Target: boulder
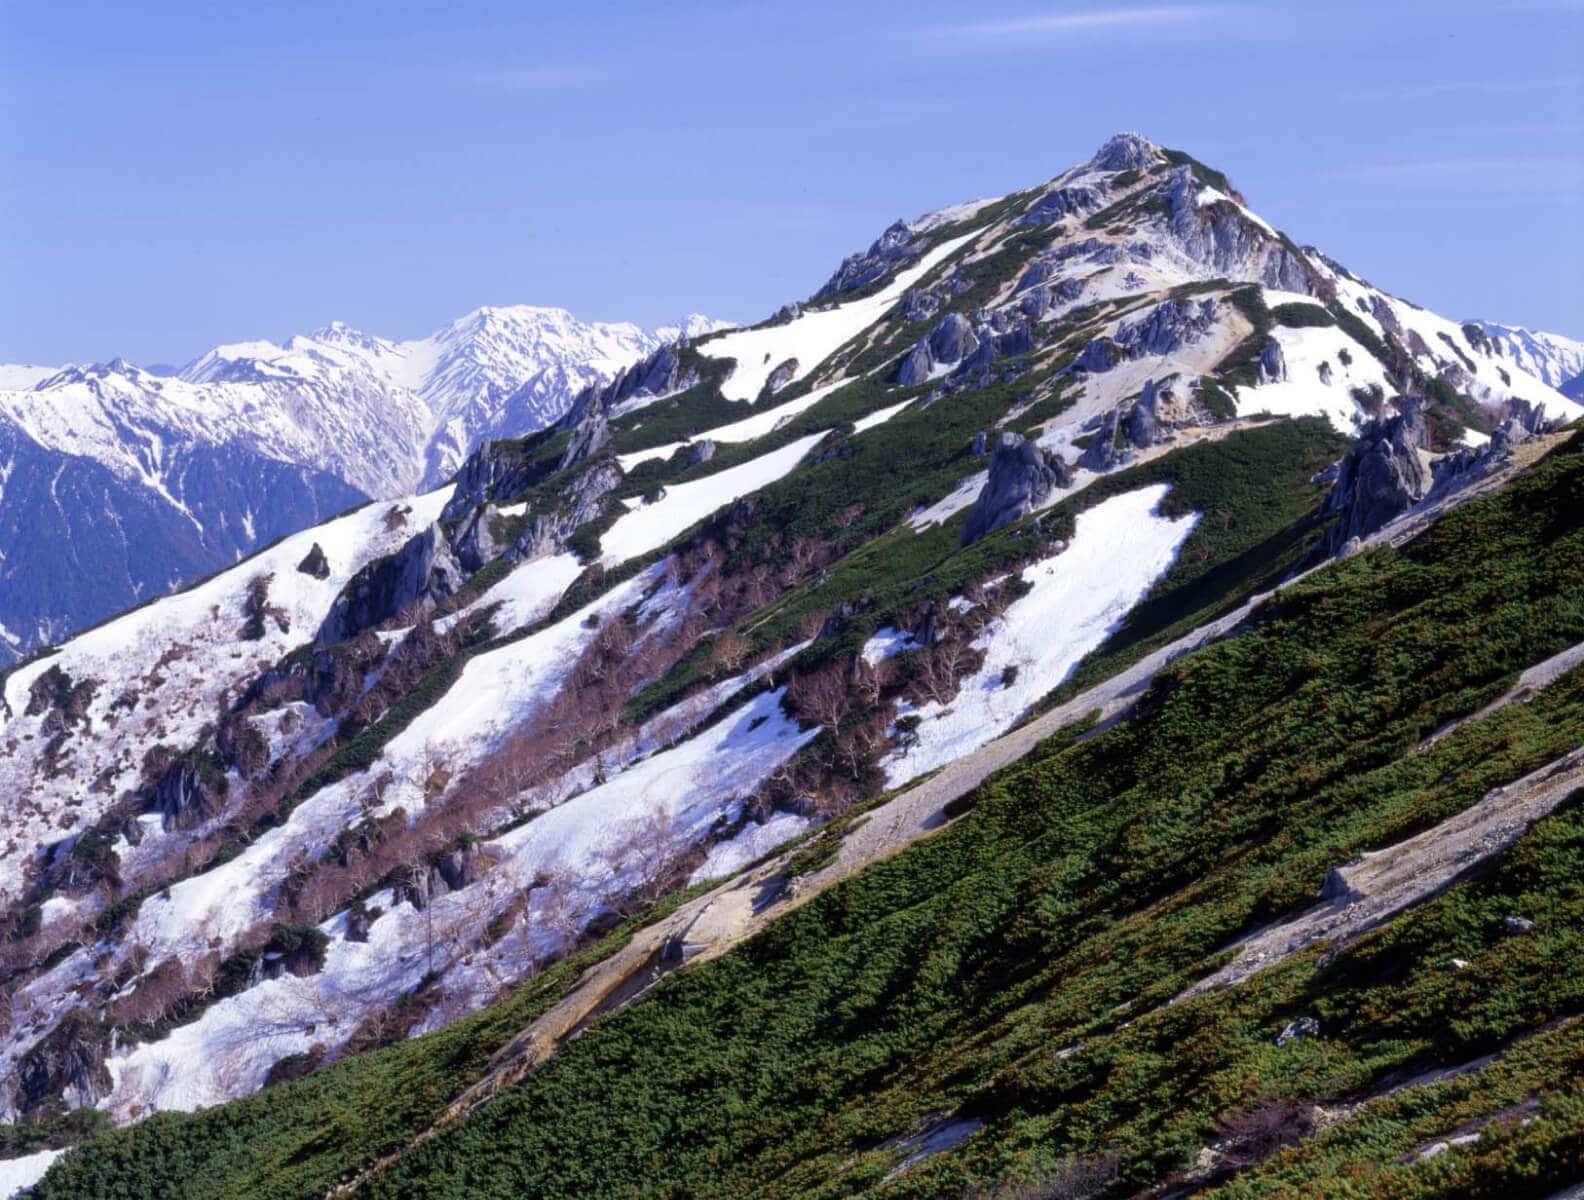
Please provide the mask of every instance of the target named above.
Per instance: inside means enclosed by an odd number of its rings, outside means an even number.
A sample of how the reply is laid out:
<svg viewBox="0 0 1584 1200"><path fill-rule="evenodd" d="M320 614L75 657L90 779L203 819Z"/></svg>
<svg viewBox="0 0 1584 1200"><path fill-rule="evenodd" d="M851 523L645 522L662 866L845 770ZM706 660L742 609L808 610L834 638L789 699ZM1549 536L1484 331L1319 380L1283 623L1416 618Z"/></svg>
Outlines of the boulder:
<svg viewBox="0 0 1584 1200"><path fill-rule="evenodd" d="M1320 1026L1317 1020L1310 1016L1300 1016L1285 1026L1276 1039L1276 1045L1280 1047L1296 1041L1308 1040L1319 1035Z"/></svg>
<svg viewBox="0 0 1584 1200"><path fill-rule="evenodd" d="M935 364L955 364L973 354L979 343L971 323L963 315L953 312L944 316L931 332L928 339L928 348Z"/></svg>
<svg viewBox="0 0 1584 1200"><path fill-rule="evenodd" d="M994 530L1021 519L1044 502L1054 488L1070 486L1071 473L1064 461L1016 433L1002 432L991 454L987 481L971 509L960 542L966 547Z"/></svg>
<svg viewBox="0 0 1584 1200"><path fill-rule="evenodd" d="M897 382L900 386L911 387L927 382L935 368L935 361L930 349L929 338L920 340L903 360L898 369Z"/></svg>
<svg viewBox="0 0 1584 1200"><path fill-rule="evenodd" d="M769 375L764 386L764 393L773 394L783 389L793 380L799 365L798 359L794 357L787 359L776 366Z"/></svg>
<svg viewBox="0 0 1584 1200"><path fill-rule="evenodd" d="M685 461L688 467L698 466L711 460L715 455L717 448L717 443L709 439L702 439L689 445L686 450Z"/></svg>

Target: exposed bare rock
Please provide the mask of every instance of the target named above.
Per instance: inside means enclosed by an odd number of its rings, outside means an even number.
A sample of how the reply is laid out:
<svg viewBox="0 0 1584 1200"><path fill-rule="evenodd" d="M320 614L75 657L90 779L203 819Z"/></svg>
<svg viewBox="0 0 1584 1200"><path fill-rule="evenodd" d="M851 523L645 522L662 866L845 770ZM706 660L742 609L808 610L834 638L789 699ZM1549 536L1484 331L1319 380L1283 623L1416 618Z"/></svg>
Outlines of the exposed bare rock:
<svg viewBox="0 0 1584 1200"><path fill-rule="evenodd" d="M428 607L456 591L465 576L437 523L411 538L400 550L363 568L348 583L335 602L316 635L316 643L322 646L337 642L379 625L415 603Z"/></svg>
<svg viewBox="0 0 1584 1200"><path fill-rule="evenodd" d="M992 452L987 481L969 514L962 536L961 545L969 545L995 530L1020 519L1042 504L1054 488L1070 486L1071 473L1065 462L1017 433L1002 432Z"/></svg>
<svg viewBox="0 0 1584 1200"><path fill-rule="evenodd" d="M326 555L319 543L315 541L305 557L298 565L296 569L300 572L320 580L327 579L330 574L330 568Z"/></svg>
<svg viewBox="0 0 1584 1200"><path fill-rule="evenodd" d="M603 514L605 499L622 480L622 469L613 461L601 461L571 480L559 508L532 515L527 526L507 552L512 561L527 561L562 551L578 527Z"/></svg>
<svg viewBox="0 0 1584 1200"><path fill-rule="evenodd" d="M1400 415L1370 424L1342 461L1337 481L1324 504L1323 514L1335 518L1322 547L1324 554L1335 554L1352 539L1367 536L1426 496L1432 479L1421 453L1426 443L1426 427L1419 403L1407 400Z"/></svg>

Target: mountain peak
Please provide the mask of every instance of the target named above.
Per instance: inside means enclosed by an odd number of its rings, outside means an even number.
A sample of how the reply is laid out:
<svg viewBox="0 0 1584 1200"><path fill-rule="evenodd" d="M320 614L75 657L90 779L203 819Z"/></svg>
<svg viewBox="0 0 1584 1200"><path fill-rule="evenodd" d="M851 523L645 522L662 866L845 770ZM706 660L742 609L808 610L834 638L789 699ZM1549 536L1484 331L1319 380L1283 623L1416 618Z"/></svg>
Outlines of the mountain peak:
<svg viewBox="0 0 1584 1200"><path fill-rule="evenodd" d="M1122 131L1111 136L1099 149L1090 161L1096 169L1107 171L1119 171L1143 169L1153 164L1161 155L1161 149L1138 132Z"/></svg>

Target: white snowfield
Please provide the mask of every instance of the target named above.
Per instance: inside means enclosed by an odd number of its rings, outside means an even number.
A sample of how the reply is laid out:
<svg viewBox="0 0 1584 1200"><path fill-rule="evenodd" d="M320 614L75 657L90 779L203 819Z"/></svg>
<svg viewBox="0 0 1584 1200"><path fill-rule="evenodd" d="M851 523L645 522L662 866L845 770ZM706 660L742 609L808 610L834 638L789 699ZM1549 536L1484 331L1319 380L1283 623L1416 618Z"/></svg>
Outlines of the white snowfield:
<svg viewBox="0 0 1584 1200"><path fill-rule="evenodd" d="M1066 552L1026 567L1020 575L1033 589L1015 601L972 644L986 654L981 669L962 679L957 695L945 706L932 701L910 711L921 718L915 744L883 759L888 787L895 787L977 749L1013 725L1035 703L1061 683L1080 660L1100 646L1168 568L1199 518L1195 514L1170 520L1156 511L1169 486L1157 484L1108 499L1078 516L1074 535ZM886 635L876 649L892 644Z"/></svg>
<svg viewBox="0 0 1584 1200"><path fill-rule="evenodd" d="M698 345L699 352L709 357L736 359L736 365L721 386L722 394L729 400L752 401L759 396L774 369L792 358L798 362L792 380L804 377L830 355L878 321L908 289L982 231L976 231L934 246L916 264L900 272L884 289L874 295L829 308L808 310L787 324L731 332Z"/></svg>
<svg viewBox="0 0 1584 1200"><path fill-rule="evenodd" d="M0 1160L0 1200L8 1200L22 1195L40 1181L49 1168L66 1151L45 1149L19 1158Z"/></svg>
<svg viewBox="0 0 1584 1200"><path fill-rule="evenodd" d="M1336 326L1291 327L1277 326L1271 335L1281 345L1287 368L1286 380L1235 389L1234 399L1240 418L1265 413L1286 417L1323 416L1342 434L1353 436L1365 414L1351 393L1354 388L1380 387L1383 398L1395 393L1380 361ZM1267 303L1279 303L1279 293L1267 292ZM1328 376L1322 379L1321 366L1328 368Z"/></svg>
<svg viewBox="0 0 1584 1200"><path fill-rule="evenodd" d="M548 614L565 591L584 570L576 554L564 552L520 564L466 607L436 623L437 629L446 630L472 612L497 605L492 622L498 634L503 634L531 625Z"/></svg>
<svg viewBox="0 0 1584 1200"><path fill-rule="evenodd" d="M815 736L784 715L781 690L764 693L692 738L638 762L606 783L577 795L483 847L499 860L477 884L434 898L422 913L382 892L373 902L386 909L371 925L367 943L346 940L344 914L323 925L332 938L323 971L309 977L281 976L213 1005L198 1021L178 1028L162 1040L133 1046L107 1062L116 1086L105 1106L123 1116L134 1103L158 1109L190 1109L256 1091L273 1063L318 1044L334 1047L369 1013L388 1005L434 969L445 972L447 999L423 1027L438 1027L485 1004L545 956L561 950L610 896L645 881L666 857L699 840L716 822L737 820L742 802L769 772ZM492 946L473 949L485 926L517 893L527 896L528 914ZM784 822L764 827L782 840L793 831ZM546 875L567 881L564 887L534 887Z"/></svg>
<svg viewBox="0 0 1584 1200"><path fill-rule="evenodd" d="M668 487L660 500L635 507L620 517L601 539L603 565L609 567L661 547L691 525L742 496L760 489L790 473L814 445L826 435L824 431L811 434L735 467L698 479Z"/></svg>
<svg viewBox="0 0 1584 1200"><path fill-rule="evenodd" d="M762 824L750 822L735 837L715 844L708 853L704 862L689 878L689 885L730 876L807 830L811 824L809 819L793 813L777 812Z"/></svg>
<svg viewBox="0 0 1584 1200"><path fill-rule="evenodd" d="M17 894L23 862L38 848L89 826L118 795L138 784L144 754L158 744L187 749L214 718L222 695L240 688L292 648L308 640L349 578L370 560L388 552L437 519L448 493L441 491L407 499L400 506L410 509L400 527L386 529L387 503L373 504L291 537L186 592L162 598L69 640L58 652L24 665L4 678L0 722L0 798L7 837L0 845L0 899ZM78 684L91 680L98 686L84 720L65 741L58 771L52 776L45 763L47 739L40 733L44 715L27 716L30 689L40 676L57 667ZM268 602L282 611L289 629L266 617L260 641L240 640L248 584L258 576L269 575ZM324 552L330 573L323 581L296 569L316 542ZM133 848L121 843L116 849L127 865L158 851L158 835Z"/></svg>
<svg viewBox="0 0 1584 1200"><path fill-rule="evenodd" d="M769 433L813 406L839 388L848 385L849 379L810 390L806 395L731 423L704 432L691 439L671 442L657 447L616 456L623 471L628 472L642 462L654 459L666 460L679 449L700 442L709 441L725 444L736 444L752 441Z"/></svg>

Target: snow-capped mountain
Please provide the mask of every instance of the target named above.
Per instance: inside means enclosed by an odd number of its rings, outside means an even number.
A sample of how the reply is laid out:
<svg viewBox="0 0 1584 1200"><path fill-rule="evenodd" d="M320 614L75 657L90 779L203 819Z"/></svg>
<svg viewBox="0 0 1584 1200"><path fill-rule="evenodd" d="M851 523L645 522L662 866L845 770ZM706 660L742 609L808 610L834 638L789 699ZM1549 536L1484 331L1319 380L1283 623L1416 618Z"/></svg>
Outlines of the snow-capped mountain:
<svg viewBox="0 0 1584 1200"><path fill-rule="evenodd" d="M575 333L542 316L486 309L419 343L386 342L338 326L287 343L222 347L165 381L123 365L61 375L31 396L68 388L103 419L40 434L116 447L119 467L200 527L219 520L173 481L160 421L227 422L249 411L271 446L290 443L291 398L354 377L359 405L402 396L363 443L382 479L421 481L496 421L560 419L538 435L474 448L448 485L373 504L302 530L194 588L123 615L0 678L0 925L11 963L0 1031L0 1112L20 1118L86 1104L124 1121L223 1102L475 1012L673 887L731 875L792 837L889 794L831 853L772 860L754 884L703 901L630 964L567 980L559 1030L520 1043L545 1054L698 953L716 954L797 902L947 824L980 781L1068 723L1165 705L1154 674L1228 632L1259 625L1264 595L1300 571L1415 533L1470 495L1514 478L1584 412L1487 334L1390 295L1262 221L1220 172L1133 134L1118 134L1088 160L1033 188L896 222L808 299L750 328L661 335ZM1461 707L1423 705L1405 748L1495 693L1454 682ZM545 338L588 356L508 385ZM1314 668L1296 653L1251 668L1300 691ZM1385 694L1316 709L1325 720L1371 720ZM1102 879L1132 850L1108 828ZM1421 646L1402 669L1452 679ZM1137 844L1194 841L1176 819ZM556 389L586 369L592 381L567 405ZM1224 773L1242 778L1270 747L1255 746ZM1180 750L1212 732L1187 722L1172 733ZM1085 691L1038 717L1078 672ZM47 488L27 508L81 505ZM1236 693L1236 675L1212 673L1206 691ZM1087 784L1062 803L1099 808ZM1202 825L1221 819L1185 790Z"/></svg>
<svg viewBox="0 0 1584 1200"><path fill-rule="evenodd" d="M1538 331L1486 321L1476 323L1490 338L1498 351L1520 368L1573 399L1584 401L1584 341L1552 333Z"/></svg>
<svg viewBox="0 0 1584 1200"><path fill-rule="evenodd" d="M0 367L0 444L5 447L0 472L0 627L0 660L210 570L366 497L385 497L436 484L449 476L473 447L486 438L531 433L558 418L581 388L610 376L663 344L720 327L695 315L682 326L646 331L630 323L582 323L563 309L518 306L478 309L424 340L388 341L338 323L280 345L264 340L215 347L169 378L118 359L86 368ZM203 474L224 462L224 479Z"/></svg>

